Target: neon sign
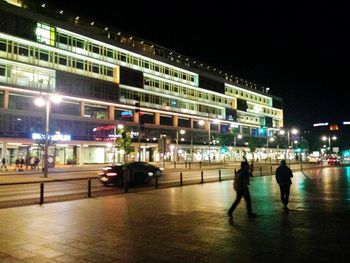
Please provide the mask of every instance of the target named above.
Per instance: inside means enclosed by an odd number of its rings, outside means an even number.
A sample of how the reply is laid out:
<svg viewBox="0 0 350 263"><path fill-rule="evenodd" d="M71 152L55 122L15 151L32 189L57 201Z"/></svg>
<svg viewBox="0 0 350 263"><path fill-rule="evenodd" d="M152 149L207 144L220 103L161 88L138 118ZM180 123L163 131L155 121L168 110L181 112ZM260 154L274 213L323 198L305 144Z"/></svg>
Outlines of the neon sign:
<svg viewBox="0 0 350 263"><path fill-rule="evenodd" d="M49 135L49 139L51 139L53 141L70 141L71 139L71 135L63 134L56 134L54 135ZM45 136L38 133L33 133L32 135L32 139L35 140L39 140L45 138Z"/></svg>

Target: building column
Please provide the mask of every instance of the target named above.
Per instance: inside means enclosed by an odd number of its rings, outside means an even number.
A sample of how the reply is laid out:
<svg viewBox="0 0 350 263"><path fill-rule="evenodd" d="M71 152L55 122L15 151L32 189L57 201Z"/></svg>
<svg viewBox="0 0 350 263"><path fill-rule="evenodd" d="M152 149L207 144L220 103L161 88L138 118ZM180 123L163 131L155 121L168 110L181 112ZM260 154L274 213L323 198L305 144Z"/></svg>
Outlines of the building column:
<svg viewBox="0 0 350 263"><path fill-rule="evenodd" d="M85 111L85 107L84 109L85 105L84 102L80 102L80 116L83 117L84 117Z"/></svg>
<svg viewBox="0 0 350 263"><path fill-rule="evenodd" d="M135 113L134 116L134 123L137 124L139 123L139 114L141 113Z"/></svg>
<svg viewBox="0 0 350 263"><path fill-rule="evenodd" d="M3 106L4 104L4 109L7 110L9 106L9 92L10 91L6 90L4 92L4 102Z"/></svg>
<svg viewBox="0 0 350 263"><path fill-rule="evenodd" d="M79 147L79 158L78 163L79 161L79 166L83 166L84 158L84 148L82 144L80 144Z"/></svg>
<svg viewBox="0 0 350 263"><path fill-rule="evenodd" d="M175 115L173 117L173 127L178 127L178 117L179 116Z"/></svg>
<svg viewBox="0 0 350 263"><path fill-rule="evenodd" d="M160 125L160 114L161 113L157 112L155 114L155 125Z"/></svg>
<svg viewBox="0 0 350 263"><path fill-rule="evenodd" d="M210 128L210 120L206 120L208 121L205 121L204 128L205 130L209 130Z"/></svg>
<svg viewBox="0 0 350 263"><path fill-rule="evenodd" d="M2 158L5 157L6 159L7 147L7 142L2 142Z"/></svg>
<svg viewBox="0 0 350 263"><path fill-rule="evenodd" d="M115 113L114 108L115 110L114 106L109 106L108 109L109 113L108 111L108 119L110 120L114 120L115 118Z"/></svg>
<svg viewBox="0 0 350 263"><path fill-rule="evenodd" d="M190 118L190 128L193 129L193 118Z"/></svg>

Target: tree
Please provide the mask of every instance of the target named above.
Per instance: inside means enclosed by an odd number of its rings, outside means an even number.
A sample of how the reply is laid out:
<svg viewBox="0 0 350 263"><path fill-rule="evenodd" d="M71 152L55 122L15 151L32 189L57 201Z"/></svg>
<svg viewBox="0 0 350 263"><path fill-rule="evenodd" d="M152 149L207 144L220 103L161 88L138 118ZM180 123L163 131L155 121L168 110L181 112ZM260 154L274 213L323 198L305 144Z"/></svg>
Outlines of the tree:
<svg viewBox="0 0 350 263"><path fill-rule="evenodd" d="M250 136L248 140L248 147L250 150L250 151L252 154L253 159L255 159L254 157L254 153L257 147L261 146L264 142L263 143L264 138L259 138L251 136Z"/></svg>
<svg viewBox="0 0 350 263"><path fill-rule="evenodd" d="M116 141L115 142L115 146L116 146L118 150L123 149L124 151L124 162L126 162L126 155L130 153L132 151L131 148L131 143L132 145L131 139L130 132L127 132L125 128L117 130L119 135L120 135Z"/></svg>

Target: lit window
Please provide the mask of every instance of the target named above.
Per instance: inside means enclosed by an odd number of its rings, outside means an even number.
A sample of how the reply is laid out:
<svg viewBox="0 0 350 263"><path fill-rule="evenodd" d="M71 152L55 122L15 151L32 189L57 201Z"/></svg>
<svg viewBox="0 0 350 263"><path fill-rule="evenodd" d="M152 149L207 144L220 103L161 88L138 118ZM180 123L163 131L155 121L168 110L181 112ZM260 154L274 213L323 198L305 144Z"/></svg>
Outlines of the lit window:
<svg viewBox="0 0 350 263"><path fill-rule="evenodd" d="M38 42L53 46L55 45L55 29L54 27L50 27L49 25L41 23L37 23L36 34L37 40Z"/></svg>

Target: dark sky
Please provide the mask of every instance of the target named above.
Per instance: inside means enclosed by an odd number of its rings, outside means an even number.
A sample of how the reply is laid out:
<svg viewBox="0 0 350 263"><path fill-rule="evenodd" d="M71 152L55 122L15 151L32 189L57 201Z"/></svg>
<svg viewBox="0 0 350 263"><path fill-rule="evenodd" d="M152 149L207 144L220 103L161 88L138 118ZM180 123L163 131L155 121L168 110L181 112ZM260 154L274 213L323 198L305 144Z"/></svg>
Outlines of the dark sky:
<svg viewBox="0 0 350 263"><path fill-rule="evenodd" d="M270 94L282 97L284 101L286 126L296 125L304 129L316 122L323 121L335 122L350 119L347 91L349 71L349 24L348 6L341 2L304 1L299 3L295 1L241 1L209 1L209 5L203 1L139 1L111 1L116 6L98 5L107 1L90 1L50 0L45 3L51 2L64 9L69 9L78 15L94 19L99 22L158 44L262 85L270 87Z"/></svg>

